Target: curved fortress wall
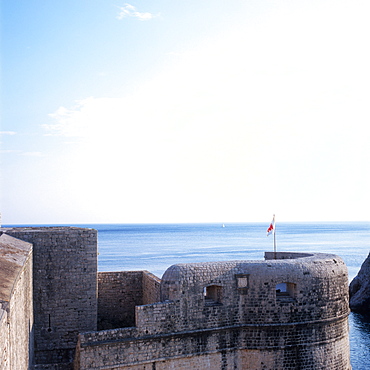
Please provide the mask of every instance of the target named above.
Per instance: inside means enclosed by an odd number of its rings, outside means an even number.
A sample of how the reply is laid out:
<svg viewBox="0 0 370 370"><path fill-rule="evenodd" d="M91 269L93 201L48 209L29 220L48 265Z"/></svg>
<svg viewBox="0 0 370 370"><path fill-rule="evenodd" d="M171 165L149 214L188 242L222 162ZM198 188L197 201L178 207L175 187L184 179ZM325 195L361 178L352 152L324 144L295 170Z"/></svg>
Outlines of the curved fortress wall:
<svg viewBox="0 0 370 370"><path fill-rule="evenodd" d="M67 364L73 361L78 332L97 329L97 230L69 227L28 227L26 228L3 229L8 235L33 244L33 291L34 317L35 365L50 364Z"/></svg>
<svg viewBox="0 0 370 370"><path fill-rule="evenodd" d="M171 368L186 369L190 368L235 369L321 369L338 370L350 369L348 331L348 280L346 267L338 256L323 254L305 254L283 253L272 254L266 253L266 261L236 261L212 263L183 264L171 266L165 273L161 282L161 302L136 307L136 327L80 334L76 354L75 369L167 369Z"/></svg>

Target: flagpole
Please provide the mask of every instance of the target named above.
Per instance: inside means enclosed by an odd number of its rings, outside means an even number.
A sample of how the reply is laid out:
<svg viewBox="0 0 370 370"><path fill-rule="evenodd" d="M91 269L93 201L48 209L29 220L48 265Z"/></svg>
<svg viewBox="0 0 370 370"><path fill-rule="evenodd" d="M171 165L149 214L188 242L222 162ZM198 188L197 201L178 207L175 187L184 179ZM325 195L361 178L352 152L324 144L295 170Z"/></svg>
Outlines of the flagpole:
<svg viewBox="0 0 370 370"><path fill-rule="evenodd" d="M274 228L273 232L274 238L274 259L276 259L276 226L275 215L273 215L274 223Z"/></svg>
<svg viewBox="0 0 370 370"><path fill-rule="evenodd" d="M270 225L267 230L267 236L269 236L272 232L273 234L273 241L274 259L276 259L276 238L275 227L276 229L275 222L275 215L274 213L272 221Z"/></svg>

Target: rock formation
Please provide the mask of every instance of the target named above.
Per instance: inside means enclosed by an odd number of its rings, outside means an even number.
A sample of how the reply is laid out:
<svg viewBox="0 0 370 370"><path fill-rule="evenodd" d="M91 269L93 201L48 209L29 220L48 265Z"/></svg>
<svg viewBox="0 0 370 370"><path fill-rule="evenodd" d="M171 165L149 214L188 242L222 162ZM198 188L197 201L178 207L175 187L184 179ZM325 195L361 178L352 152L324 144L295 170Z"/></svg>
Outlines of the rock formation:
<svg viewBox="0 0 370 370"><path fill-rule="evenodd" d="M364 313L370 313L370 252L368 256L364 261L358 274L352 281L349 288L350 298L350 307L352 311Z"/></svg>

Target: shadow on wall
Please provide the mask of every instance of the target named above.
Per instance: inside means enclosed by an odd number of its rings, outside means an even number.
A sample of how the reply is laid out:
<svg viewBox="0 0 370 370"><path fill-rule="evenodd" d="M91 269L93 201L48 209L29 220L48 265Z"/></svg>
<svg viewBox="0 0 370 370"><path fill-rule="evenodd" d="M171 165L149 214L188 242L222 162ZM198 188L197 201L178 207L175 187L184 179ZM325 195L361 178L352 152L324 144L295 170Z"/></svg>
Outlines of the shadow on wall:
<svg viewBox="0 0 370 370"><path fill-rule="evenodd" d="M160 279L147 271L124 271L120 272L98 272L98 330L106 330L120 328L131 327L135 327L135 307L158 302L160 298Z"/></svg>

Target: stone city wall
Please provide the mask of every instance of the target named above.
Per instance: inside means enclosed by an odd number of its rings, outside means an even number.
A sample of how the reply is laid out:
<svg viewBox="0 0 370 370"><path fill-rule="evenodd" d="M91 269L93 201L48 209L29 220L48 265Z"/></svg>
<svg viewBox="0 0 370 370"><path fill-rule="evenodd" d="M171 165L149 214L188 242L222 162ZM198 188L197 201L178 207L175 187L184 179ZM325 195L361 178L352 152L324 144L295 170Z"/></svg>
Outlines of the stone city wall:
<svg viewBox="0 0 370 370"><path fill-rule="evenodd" d="M161 279L156 276L153 274L147 271L143 271L143 303L144 305L153 303L161 301L160 300L160 285Z"/></svg>
<svg viewBox="0 0 370 370"><path fill-rule="evenodd" d="M126 271L122 272L98 272L98 330L128 327L135 326L135 307L145 304L156 302L159 300L159 290L160 279L147 271Z"/></svg>
<svg viewBox="0 0 370 370"><path fill-rule="evenodd" d="M161 283L161 302L136 307L136 327L109 331L82 333L79 337L76 369L137 369L139 365L157 368L169 366L180 367L183 361L201 363L200 369L206 366L207 361L212 361L213 369L232 369L236 368L255 369L294 369L298 368L311 369L322 368L336 370L350 369L347 315L348 309L347 271L342 259L332 255L312 255L296 259L286 256L280 260L254 261L235 261L215 263L184 264L172 266L164 273ZM243 353L259 350L260 355L252 357ZM272 365L265 365L263 361L269 361ZM251 365L257 361L259 366Z"/></svg>
<svg viewBox="0 0 370 370"><path fill-rule="evenodd" d="M10 370L9 351L10 340L9 339L9 332L8 327L7 312L1 308L3 304L0 304L0 368L4 370Z"/></svg>
<svg viewBox="0 0 370 370"><path fill-rule="evenodd" d="M184 264L171 266L162 277L161 292L161 302L172 301L177 302L177 314L171 313L165 320L166 328L160 322L156 324L152 314L146 313L154 309L150 307L139 308L137 326L153 334L162 333L171 325L173 331L192 330L217 326L264 323L308 322L336 317L348 314L348 279L346 266L340 258L330 258L314 259L310 257L296 259L259 261L235 261L216 263ZM293 286L290 293L278 295L275 288L282 283ZM218 290L218 297L214 296L213 290ZM217 315L212 314L214 309L218 310Z"/></svg>
<svg viewBox="0 0 370 370"><path fill-rule="evenodd" d="M6 370L27 369L33 364L33 309L32 286L32 245L16 239L2 233L0 236L0 331L0 368Z"/></svg>
<svg viewBox="0 0 370 370"><path fill-rule="evenodd" d="M350 370L348 331L348 282L346 266L338 256L322 254L266 253L266 261L236 261L174 265L167 270L161 280L146 271L97 273L97 235L96 230L64 227L32 228L0 229L0 368L6 370L30 368L35 358L34 370L65 370L73 367L77 370L110 369L221 369L311 369ZM98 311L100 323L111 320L110 325L131 325L124 328L97 331ZM97 296L97 281L99 281L99 300Z"/></svg>
<svg viewBox="0 0 370 370"><path fill-rule="evenodd" d="M84 331L97 329L97 234L96 230L70 227L28 227L24 228L5 229L7 234L33 244L33 279L34 311L35 363L41 368L53 368L52 366L46 367L40 365L55 364L65 364L66 369L70 368L73 359L78 333Z"/></svg>
<svg viewBox="0 0 370 370"><path fill-rule="evenodd" d="M143 304L142 283L142 271L134 271L130 272L98 272L98 330L135 326L135 306Z"/></svg>
<svg viewBox="0 0 370 370"><path fill-rule="evenodd" d="M80 336L79 349L79 359L75 369L133 369L140 368L157 369L183 368L184 364L193 363L198 363L200 367L190 367L196 369L210 368L215 369L318 369L318 368L335 370L342 369L350 369L348 351L348 334L346 318L330 322L270 326L246 325L242 327L223 328L185 332L165 335L144 335L134 330L117 330L95 333L86 333ZM253 359L242 355L250 351L254 351ZM213 366L207 368L211 357Z"/></svg>

